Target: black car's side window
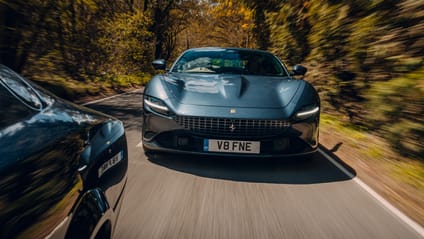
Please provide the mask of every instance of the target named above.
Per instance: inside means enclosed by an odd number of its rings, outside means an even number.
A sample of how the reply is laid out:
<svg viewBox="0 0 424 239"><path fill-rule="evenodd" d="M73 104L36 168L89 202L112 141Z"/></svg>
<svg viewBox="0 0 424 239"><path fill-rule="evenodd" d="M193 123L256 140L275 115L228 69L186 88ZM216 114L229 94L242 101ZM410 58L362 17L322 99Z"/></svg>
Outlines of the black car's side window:
<svg viewBox="0 0 424 239"><path fill-rule="evenodd" d="M35 110L29 108L25 105L19 100L15 97L0 83L0 130L10 125L12 125L36 113Z"/></svg>
<svg viewBox="0 0 424 239"><path fill-rule="evenodd" d="M40 97L34 89L18 75L11 70L5 67L0 67L0 80L9 91L18 99L24 104L28 107L39 111L42 107L42 102L40 99Z"/></svg>

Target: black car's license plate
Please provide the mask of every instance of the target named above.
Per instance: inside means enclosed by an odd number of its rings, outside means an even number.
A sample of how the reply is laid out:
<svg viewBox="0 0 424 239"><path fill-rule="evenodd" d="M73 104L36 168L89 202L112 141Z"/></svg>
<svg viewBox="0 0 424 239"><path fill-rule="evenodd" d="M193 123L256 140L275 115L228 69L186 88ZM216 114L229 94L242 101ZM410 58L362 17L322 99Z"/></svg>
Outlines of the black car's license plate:
<svg viewBox="0 0 424 239"><path fill-rule="evenodd" d="M236 153L255 154L259 154L260 152L260 142L258 141L246 141L228 140L206 139L204 139L204 145L203 150L207 152L225 152Z"/></svg>
<svg viewBox="0 0 424 239"><path fill-rule="evenodd" d="M102 164L98 170L98 177L100 178L104 173L117 164L123 159L123 151L120 151L119 153L115 155L107 161L106 162Z"/></svg>

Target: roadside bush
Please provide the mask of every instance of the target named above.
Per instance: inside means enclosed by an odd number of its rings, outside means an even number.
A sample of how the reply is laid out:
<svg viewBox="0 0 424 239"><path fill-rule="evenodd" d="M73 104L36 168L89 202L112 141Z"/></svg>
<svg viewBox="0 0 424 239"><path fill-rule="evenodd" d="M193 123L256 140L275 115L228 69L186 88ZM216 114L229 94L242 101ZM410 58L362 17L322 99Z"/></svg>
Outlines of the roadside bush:
<svg viewBox="0 0 424 239"><path fill-rule="evenodd" d="M151 69L151 63L153 56L152 34L148 29L151 24L151 20L142 11L136 10L132 13L125 13L117 14L113 19L106 22L103 29L104 35L99 41L99 46L103 51L106 57L103 62L102 67L103 74L111 76L136 74Z"/></svg>

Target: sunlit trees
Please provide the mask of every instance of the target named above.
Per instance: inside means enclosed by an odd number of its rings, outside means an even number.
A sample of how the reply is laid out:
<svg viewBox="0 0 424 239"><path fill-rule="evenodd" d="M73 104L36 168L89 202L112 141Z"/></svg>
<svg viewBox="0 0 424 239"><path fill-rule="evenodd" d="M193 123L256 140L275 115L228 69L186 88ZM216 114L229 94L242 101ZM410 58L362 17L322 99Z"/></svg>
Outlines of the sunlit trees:
<svg viewBox="0 0 424 239"><path fill-rule="evenodd" d="M46 44L51 36L44 31L47 27L50 14L54 8L54 1L29 1L18 0L14 1L0 1L0 63L7 65L17 71L21 72L31 54L39 55L43 53L45 46L41 49L37 47ZM33 10L37 8L37 12ZM47 48L51 47L47 44Z"/></svg>
<svg viewBox="0 0 424 239"><path fill-rule="evenodd" d="M259 49L266 50L271 46L270 38L270 32L269 25L267 21L267 13L271 11L277 11L281 5L285 1L273 0L264 1L262 0L242 0L241 2L247 7L253 11L253 15L254 23L253 32L256 44Z"/></svg>
<svg viewBox="0 0 424 239"><path fill-rule="evenodd" d="M1 22L0 35L0 43L1 51L0 62L20 72L23 70L28 71L35 65L44 70L60 71L69 75L73 78L81 80L96 74L99 61L104 56L98 46L98 41L102 36L101 26L109 19L113 19L115 15L127 10L127 3L119 1L108 1L100 2L88 0L65 0L59 1L43 0L19 1L0 1Z"/></svg>
<svg viewBox="0 0 424 239"><path fill-rule="evenodd" d="M247 8L238 1L232 0L209 0L207 1L198 1L196 8L192 8L187 24L183 31L178 35L179 43L178 49L181 51L188 48L205 46L238 47L246 47L251 48L256 46L255 42L253 38L253 14L251 10Z"/></svg>
<svg viewBox="0 0 424 239"><path fill-rule="evenodd" d="M311 70L307 78L318 87L326 112L337 114L346 122L377 133L390 140L399 152L416 157L423 154L423 147L418 142L424 134L424 123L421 118L424 108L423 66L424 62L424 2L411 0L384 0L376 1L356 0L352 1L312 0L286 0L277 12L266 14L270 32L270 49L282 58L292 63L304 62Z"/></svg>
<svg viewBox="0 0 424 239"><path fill-rule="evenodd" d="M121 74L130 74L136 72L145 71L149 69L151 60L153 55L153 34L147 30L151 26L151 21L141 10L135 9L130 13L124 13L118 14L113 18L105 22L102 28L102 36L98 41L98 48L103 52L104 58L99 61L102 71L112 75Z"/></svg>
<svg viewBox="0 0 424 239"><path fill-rule="evenodd" d="M153 57L151 44L153 37L150 31L151 24L150 15L144 14L139 7L140 3L132 1L120 0L115 1L71 0L52 1L48 0L16 1L0 1L0 62L20 72L24 71L24 75L38 74L48 72L53 75L60 75L65 78L69 77L75 80L84 81L103 78L105 73L112 71L116 74L127 74L148 70L144 69Z"/></svg>
<svg viewBox="0 0 424 239"><path fill-rule="evenodd" d="M155 58L173 59L186 48L205 46L224 46L258 48L270 50L290 64L303 63L309 67L308 79L319 89L326 112L342 115L342 120L391 138L405 138L408 144L393 143L396 147L409 150L410 154L418 155L423 151L413 143L424 135L422 116L423 110L424 1L410 0L354 0L350 1L334 0L184 0L31 0L2 0L0 4L0 62L26 75L37 75L48 72L83 82L95 79L99 81L125 75L135 75L151 71L150 62Z"/></svg>
<svg viewBox="0 0 424 239"><path fill-rule="evenodd" d="M210 17L210 23L208 32L208 36L216 41L216 45L221 46L244 47L252 46L252 32L253 26L252 11L242 5L238 1L230 0L220 0L212 3L209 7L208 13Z"/></svg>
<svg viewBox="0 0 424 239"><path fill-rule="evenodd" d="M310 32L311 28L307 14L309 5L307 1L303 1L291 0L292 1L287 1L282 5L280 10L269 14L267 23L268 23L270 30L270 50L277 55L283 58L288 63L293 64L302 62L310 52L310 46L307 38Z"/></svg>

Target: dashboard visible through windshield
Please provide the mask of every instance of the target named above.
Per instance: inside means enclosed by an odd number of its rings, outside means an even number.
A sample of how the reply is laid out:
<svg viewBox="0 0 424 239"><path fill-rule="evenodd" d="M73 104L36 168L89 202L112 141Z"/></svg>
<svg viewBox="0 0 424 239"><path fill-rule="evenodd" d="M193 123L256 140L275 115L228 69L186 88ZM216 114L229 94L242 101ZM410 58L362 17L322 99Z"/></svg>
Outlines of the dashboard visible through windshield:
<svg viewBox="0 0 424 239"><path fill-rule="evenodd" d="M281 64L273 55L258 51L230 49L226 49L224 50L211 50L207 51L203 50L199 51L193 50L187 52L180 57L174 65L170 72L187 73L219 74L235 74L254 75L277 76L287 76L287 73Z"/></svg>

